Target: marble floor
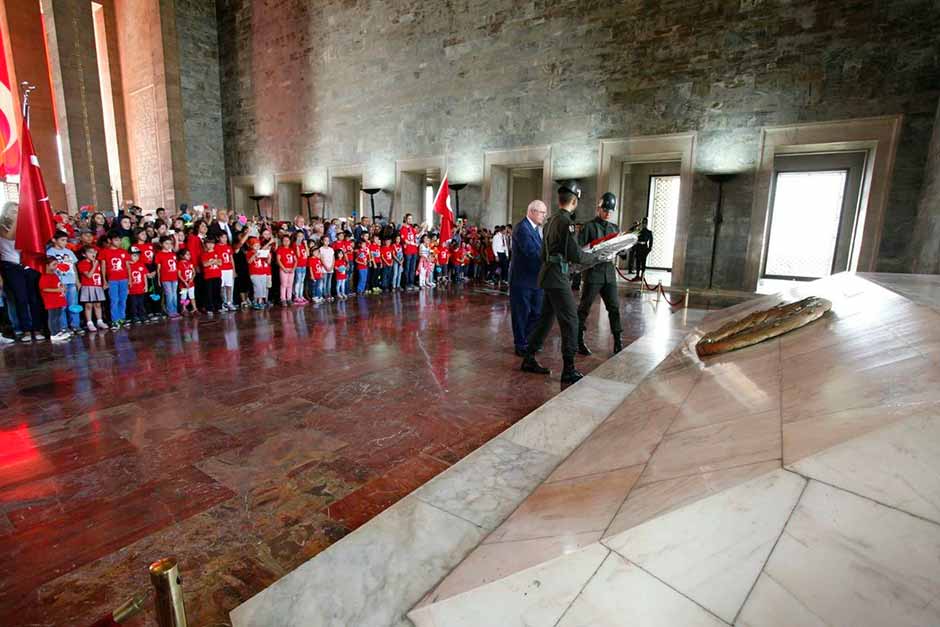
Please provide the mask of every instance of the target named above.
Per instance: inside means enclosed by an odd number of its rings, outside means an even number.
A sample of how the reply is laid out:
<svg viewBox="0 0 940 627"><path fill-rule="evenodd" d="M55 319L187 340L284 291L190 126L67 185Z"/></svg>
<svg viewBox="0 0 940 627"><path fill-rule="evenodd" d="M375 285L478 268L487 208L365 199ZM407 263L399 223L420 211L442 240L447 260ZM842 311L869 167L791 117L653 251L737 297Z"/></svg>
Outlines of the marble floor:
<svg viewBox="0 0 940 627"><path fill-rule="evenodd" d="M808 625L940 625L940 419L940 311L936 310L938 277L870 277L844 274L797 286L783 295L760 297L709 316L500 524L407 614L417 627L488 625L545 627L714 625L783 626ZM833 311L818 322L757 346L700 360L693 348L701 334L747 312L812 294L832 300Z"/></svg>
<svg viewBox="0 0 940 627"><path fill-rule="evenodd" d="M148 589L147 564L170 553L180 558L191 625L225 625L230 610L410 493L559 393L557 334L552 335L543 360L556 371L547 379L521 374L511 350L508 298L492 289L468 289L363 299L329 306L240 313L224 318L176 321L89 336L59 345L16 345L0 352L0 624L88 625L134 593ZM658 330L667 334L682 314L625 289L622 306L627 342ZM598 351L578 364L588 373L605 362L609 340L605 314L596 305L588 338ZM727 303L692 301L692 307L713 308ZM134 624L149 624L147 614Z"/></svg>

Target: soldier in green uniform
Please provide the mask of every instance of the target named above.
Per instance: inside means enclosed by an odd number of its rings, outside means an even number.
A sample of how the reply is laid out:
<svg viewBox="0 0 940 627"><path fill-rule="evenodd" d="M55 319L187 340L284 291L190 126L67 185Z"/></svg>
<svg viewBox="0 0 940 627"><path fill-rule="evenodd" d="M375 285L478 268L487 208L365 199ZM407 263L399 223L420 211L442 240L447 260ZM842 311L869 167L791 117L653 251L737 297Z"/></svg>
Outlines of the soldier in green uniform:
<svg viewBox="0 0 940 627"><path fill-rule="evenodd" d="M612 262L604 262L596 265L583 272L583 285L578 310L578 352L582 355L590 355L591 351L584 342L587 318L593 303L599 292L607 310L610 328L614 341L614 355L622 350L622 331L615 269ZM580 236L580 245L586 245L593 241L618 232L618 226L608 220L616 208L616 195L607 191L596 208L596 217L583 226Z"/></svg>
<svg viewBox="0 0 940 627"><path fill-rule="evenodd" d="M535 353L542 345L556 318L559 324L561 338L563 362L562 383L573 383L584 377L576 368L574 362L577 346L577 308L571 288L571 278L569 272L569 263L582 263L582 252L576 237L573 217L580 195L580 187L574 180L563 184L558 191L559 210L545 224L542 251L542 264L538 277L538 286L545 291L541 315L527 342L528 349L521 365L521 370L539 374L550 374L550 370L542 366L535 358Z"/></svg>

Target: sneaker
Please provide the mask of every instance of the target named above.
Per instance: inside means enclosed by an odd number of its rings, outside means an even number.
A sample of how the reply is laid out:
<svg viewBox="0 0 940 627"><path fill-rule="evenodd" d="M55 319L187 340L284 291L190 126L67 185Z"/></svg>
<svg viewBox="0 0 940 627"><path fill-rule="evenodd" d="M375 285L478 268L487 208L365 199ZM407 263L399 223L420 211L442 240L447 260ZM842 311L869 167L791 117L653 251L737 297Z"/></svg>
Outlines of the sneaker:
<svg viewBox="0 0 940 627"><path fill-rule="evenodd" d="M46 334L42 333L35 333L33 336L33 341L46 341L49 339Z"/></svg>
<svg viewBox="0 0 940 627"><path fill-rule="evenodd" d="M13 344L17 343L15 339L6 337L7 336L0 335L0 346L5 346Z"/></svg>
<svg viewBox="0 0 940 627"><path fill-rule="evenodd" d="M97 328L102 330L106 330L110 327L102 320L100 318L97 322Z"/></svg>
<svg viewBox="0 0 940 627"><path fill-rule="evenodd" d="M81 336L85 334L85 330L82 327L78 326L80 327L75 327L70 329L71 333L74 335Z"/></svg>
<svg viewBox="0 0 940 627"><path fill-rule="evenodd" d="M112 330L118 330L122 327L119 321L113 322L110 328Z"/></svg>
<svg viewBox="0 0 940 627"><path fill-rule="evenodd" d="M51 336L50 340L55 343L69 340L71 338L71 334L67 331L64 330L52 336Z"/></svg>
<svg viewBox="0 0 940 627"><path fill-rule="evenodd" d="M89 321L88 323L87 321L86 327L89 332L96 332L97 328L93 322Z"/></svg>
<svg viewBox="0 0 940 627"><path fill-rule="evenodd" d="M15 336L15 342L22 343L30 343L34 340L30 334L21 333Z"/></svg>

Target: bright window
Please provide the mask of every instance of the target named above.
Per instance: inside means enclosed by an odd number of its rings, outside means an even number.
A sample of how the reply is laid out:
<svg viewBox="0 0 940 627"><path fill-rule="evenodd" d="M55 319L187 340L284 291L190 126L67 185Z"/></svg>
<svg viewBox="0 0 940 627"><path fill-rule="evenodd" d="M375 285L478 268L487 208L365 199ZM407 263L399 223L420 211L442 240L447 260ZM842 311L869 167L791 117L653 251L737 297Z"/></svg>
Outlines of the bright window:
<svg viewBox="0 0 940 627"><path fill-rule="evenodd" d="M830 275L837 241L847 172L841 171L784 172L777 173L773 202L765 275L775 277L819 278Z"/></svg>
<svg viewBox="0 0 940 627"><path fill-rule="evenodd" d="M648 228L653 232L654 242L653 248L647 259L647 266L651 268L671 269L672 265L676 233L680 183L680 176L671 175L669 176L652 176L650 182L650 190L648 208Z"/></svg>
<svg viewBox="0 0 940 627"><path fill-rule="evenodd" d="M430 225L433 221L433 206L435 194L433 186L431 184L427 184L425 189L424 212L424 222Z"/></svg>

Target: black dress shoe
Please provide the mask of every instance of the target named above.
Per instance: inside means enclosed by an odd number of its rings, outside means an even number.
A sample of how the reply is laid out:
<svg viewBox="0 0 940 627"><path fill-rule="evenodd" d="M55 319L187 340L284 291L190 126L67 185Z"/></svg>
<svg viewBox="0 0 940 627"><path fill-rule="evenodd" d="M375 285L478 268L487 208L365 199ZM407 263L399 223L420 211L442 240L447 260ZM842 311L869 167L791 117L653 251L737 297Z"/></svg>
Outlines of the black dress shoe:
<svg viewBox="0 0 940 627"><path fill-rule="evenodd" d="M588 356L592 355L592 352L583 341L578 344L578 354L584 356Z"/></svg>
<svg viewBox="0 0 940 627"><path fill-rule="evenodd" d="M544 367L532 356L525 356L520 368L523 372L527 372L537 374L546 375L550 375L550 369Z"/></svg>
<svg viewBox="0 0 940 627"><path fill-rule="evenodd" d="M524 357L527 355L527 351L522 349L516 348L515 351L515 355L519 357Z"/></svg>
<svg viewBox="0 0 940 627"><path fill-rule="evenodd" d="M623 350L623 345L622 340L620 336L614 336L614 343L613 354L616 354Z"/></svg>
<svg viewBox="0 0 940 627"><path fill-rule="evenodd" d="M572 367L563 370L560 380L562 384L570 384L574 383L578 381L584 377L583 373Z"/></svg>

